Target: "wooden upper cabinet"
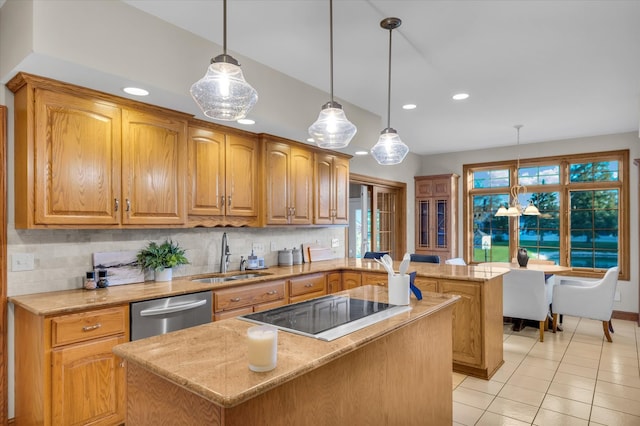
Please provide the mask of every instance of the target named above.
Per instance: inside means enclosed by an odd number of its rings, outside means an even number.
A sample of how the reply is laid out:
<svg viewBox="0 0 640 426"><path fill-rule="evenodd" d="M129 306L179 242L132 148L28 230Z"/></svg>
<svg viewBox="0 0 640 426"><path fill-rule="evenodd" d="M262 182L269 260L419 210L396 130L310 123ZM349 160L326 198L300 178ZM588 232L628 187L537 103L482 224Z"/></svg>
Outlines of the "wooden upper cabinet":
<svg viewBox="0 0 640 426"><path fill-rule="evenodd" d="M309 150L286 143L271 141L267 141L265 145L265 159L266 189L265 193L266 203L266 223L270 225L284 225L293 224L300 225L311 224L313 180L313 152Z"/></svg>
<svg viewBox="0 0 640 426"><path fill-rule="evenodd" d="M175 119L169 116L129 110L123 110L123 153L122 157L123 171L123 195L124 201L122 219L123 224L156 225L180 225L186 222L185 198L186 154L186 121Z"/></svg>
<svg viewBox="0 0 640 426"><path fill-rule="evenodd" d="M458 175L454 174L446 175L424 176L415 177L416 240L415 252L421 254L438 255L442 264L447 259L457 257L457 241L458 237L457 212L458 197L457 192Z"/></svg>
<svg viewBox="0 0 640 426"><path fill-rule="evenodd" d="M202 124L189 126L188 159L188 184L189 188L188 213L191 217L189 222L201 222L206 224L206 220L212 221L211 224L250 224L257 220L259 208L258 197L258 163L259 153L256 139L223 132L212 126Z"/></svg>
<svg viewBox="0 0 640 426"><path fill-rule="evenodd" d="M90 99L44 90L35 90L35 133L33 150L23 146L17 151L16 168L22 167L25 163L34 164L33 179L22 184L32 185L31 189L20 194L19 199L33 193L34 211L33 223L39 225L93 224L114 225L119 224L119 214L116 210L116 202L120 197L120 183L121 113L119 107L109 104L96 102ZM31 213L23 210L29 205L23 200L15 205L21 210L16 215L16 223L27 227L25 220ZM30 142L20 140L21 144ZM28 152L27 158L22 157Z"/></svg>
<svg viewBox="0 0 640 426"><path fill-rule="evenodd" d="M6 85L14 92L15 120L15 204L16 228L89 228L132 226L184 226L186 219L185 181L186 177L186 115L158 108L45 78L20 73Z"/></svg>
<svg viewBox="0 0 640 426"><path fill-rule="evenodd" d="M232 134L227 136L226 149L226 173L225 177L226 211L226 216L257 218L259 210L259 188L258 184L259 158L259 153L257 139L252 137L244 137Z"/></svg>
<svg viewBox="0 0 640 426"><path fill-rule="evenodd" d="M314 224L343 224L348 225L349 191L349 159L325 153L316 153L315 168L315 197Z"/></svg>
<svg viewBox="0 0 640 426"><path fill-rule="evenodd" d="M224 212L225 173L225 149L226 137L223 133L204 128L190 126L188 144L188 168L189 172L188 187L188 215L222 216Z"/></svg>

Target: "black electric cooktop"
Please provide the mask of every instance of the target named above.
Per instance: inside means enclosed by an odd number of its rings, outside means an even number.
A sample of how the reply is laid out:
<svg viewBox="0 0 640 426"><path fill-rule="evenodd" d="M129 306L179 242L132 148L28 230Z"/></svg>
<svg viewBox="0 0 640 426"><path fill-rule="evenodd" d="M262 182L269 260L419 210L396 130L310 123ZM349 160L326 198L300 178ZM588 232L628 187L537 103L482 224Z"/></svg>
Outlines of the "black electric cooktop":
<svg viewBox="0 0 640 426"><path fill-rule="evenodd" d="M399 306L377 301L373 301L334 295L330 295L260 312L245 315L238 317L259 324L269 324L282 330L315 338L328 341L332 340L368 326L397 314L410 310L410 306Z"/></svg>

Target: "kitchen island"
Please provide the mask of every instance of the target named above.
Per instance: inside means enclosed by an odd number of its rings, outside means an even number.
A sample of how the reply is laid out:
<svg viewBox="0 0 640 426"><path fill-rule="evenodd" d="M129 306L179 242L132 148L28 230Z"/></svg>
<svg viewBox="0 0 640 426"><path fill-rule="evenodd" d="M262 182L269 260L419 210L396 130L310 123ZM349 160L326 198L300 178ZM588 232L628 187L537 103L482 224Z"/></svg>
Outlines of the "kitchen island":
<svg viewBox="0 0 640 426"><path fill-rule="evenodd" d="M127 425L170 424L246 425L307 424L397 425L452 424L451 366L452 362L452 311L460 296L426 293L421 301L411 300L411 309L330 342L281 331L278 337L278 361L275 370L263 373L251 372L248 367L246 332L252 323L233 318L116 346L113 352L127 361ZM388 291L383 287L368 285L339 293L362 299L386 301Z"/></svg>

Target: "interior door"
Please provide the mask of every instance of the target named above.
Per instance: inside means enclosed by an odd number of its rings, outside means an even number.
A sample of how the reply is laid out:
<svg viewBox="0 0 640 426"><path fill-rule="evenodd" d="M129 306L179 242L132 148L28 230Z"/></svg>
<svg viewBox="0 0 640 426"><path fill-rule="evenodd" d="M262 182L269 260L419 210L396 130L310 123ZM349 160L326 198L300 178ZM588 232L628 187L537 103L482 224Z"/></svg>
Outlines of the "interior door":
<svg viewBox="0 0 640 426"><path fill-rule="evenodd" d="M396 217L396 191L389 188L373 187L373 204L372 237L371 246L373 251L388 251L391 257L395 259L398 255L395 253Z"/></svg>

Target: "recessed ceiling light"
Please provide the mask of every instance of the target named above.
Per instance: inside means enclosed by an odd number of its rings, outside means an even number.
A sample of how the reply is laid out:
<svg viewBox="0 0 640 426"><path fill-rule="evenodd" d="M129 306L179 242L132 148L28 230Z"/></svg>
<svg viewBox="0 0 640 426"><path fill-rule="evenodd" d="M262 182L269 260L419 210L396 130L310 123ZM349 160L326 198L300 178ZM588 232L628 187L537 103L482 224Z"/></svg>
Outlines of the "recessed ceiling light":
<svg viewBox="0 0 640 426"><path fill-rule="evenodd" d="M366 155L368 155L368 151L357 151L356 150L355 155L361 156Z"/></svg>
<svg viewBox="0 0 640 426"><path fill-rule="evenodd" d="M417 108L417 105L415 104L406 104L402 106L403 109L408 110L412 110Z"/></svg>
<svg viewBox="0 0 640 426"><path fill-rule="evenodd" d="M145 96L150 95L148 91L144 89L135 87L126 87L122 90L126 93L137 96Z"/></svg>
<svg viewBox="0 0 640 426"><path fill-rule="evenodd" d="M255 121L251 119L246 118L242 118L237 120L237 123L245 125L251 125L255 124Z"/></svg>
<svg viewBox="0 0 640 426"><path fill-rule="evenodd" d="M314 139L310 137L305 140L308 142L313 143L314 141Z"/></svg>
<svg viewBox="0 0 640 426"><path fill-rule="evenodd" d="M457 93L459 94L454 94L452 97L453 100L465 100L465 99L469 98L469 94L465 93Z"/></svg>

